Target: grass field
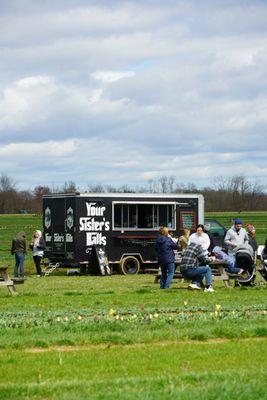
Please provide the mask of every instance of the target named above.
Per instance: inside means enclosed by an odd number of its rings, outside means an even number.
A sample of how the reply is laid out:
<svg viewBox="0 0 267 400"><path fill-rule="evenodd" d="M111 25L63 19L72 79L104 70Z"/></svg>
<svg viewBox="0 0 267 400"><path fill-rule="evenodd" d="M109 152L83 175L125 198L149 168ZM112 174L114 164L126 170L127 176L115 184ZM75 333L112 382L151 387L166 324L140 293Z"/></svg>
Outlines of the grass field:
<svg viewBox="0 0 267 400"><path fill-rule="evenodd" d="M257 276L258 286L226 289L221 283L215 284L216 293L192 292L188 291L185 284L174 282L170 290L160 291L151 275L98 277L81 277L53 276L38 279L34 274L28 255L28 276L24 285L18 286L19 296L11 297L5 287L0 289L0 399L61 399L65 400L80 399L228 399L267 399L266 367L267 323L267 288ZM32 231L41 226L40 217L30 216L1 216L1 252L3 260L8 260L10 240L17 231L24 229L29 239ZM216 215L216 219L233 217ZM257 222L260 226L262 219Z"/></svg>

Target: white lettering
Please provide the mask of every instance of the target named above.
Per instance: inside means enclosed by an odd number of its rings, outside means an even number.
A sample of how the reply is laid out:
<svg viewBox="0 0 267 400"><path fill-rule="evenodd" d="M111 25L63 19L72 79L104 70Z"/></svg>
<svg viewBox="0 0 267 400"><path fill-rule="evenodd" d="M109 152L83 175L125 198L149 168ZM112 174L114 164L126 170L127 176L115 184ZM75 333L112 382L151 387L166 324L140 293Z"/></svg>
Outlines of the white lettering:
<svg viewBox="0 0 267 400"><path fill-rule="evenodd" d="M87 216L102 216L103 218L103 215L106 209L107 208L103 206L98 207L96 206L95 208L96 203L90 203L86 202L87 212Z"/></svg>
<svg viewBox="0 0 267 400"><path fill-rule="evenodd" d="M57 233L54 233L54 242L64 242L64 235L61 234L61 235Z"/></svg>
<svg viewBox="0 0 267 400"><path fill-rule="evenodd" d="M66 236L66 242L71 243L73 242L73 236L71 234L67 233Z"/></svg>
<svg viewBox="0 0 267 400"><path fill-rule="evenodd" d="M106 244L106 237L102 235L102 233L91 232L87 232L86 235L86 245L89 246L97 245L101 245L105 246Z"/></svg>
<svg viewBox="0 0 267 400"><path fill-rule="evenodd" d="M46 233L45 236L45 241L47 242L51 242L52 240L52 236L50 234Z"/></svg>

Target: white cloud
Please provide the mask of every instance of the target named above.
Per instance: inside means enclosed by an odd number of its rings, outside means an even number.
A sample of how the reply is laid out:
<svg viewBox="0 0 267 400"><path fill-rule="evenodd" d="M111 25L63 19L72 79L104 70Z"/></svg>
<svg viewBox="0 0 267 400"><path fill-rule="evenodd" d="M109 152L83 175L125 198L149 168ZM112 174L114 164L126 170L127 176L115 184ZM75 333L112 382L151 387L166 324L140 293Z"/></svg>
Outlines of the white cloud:
<svg viewBox="0 0 267 400"><path fill-rule="evenodd" d="M98 81L101 81L105 83L110 83L115 82L121 79L135 76L135 72L131 71L124 72L120 71L95 71L95 72L91 74L92 78Z"/></svg>
<svg viewBox="0 0 267 400"><path fill-rule="evenodd" d="M261 151L266 147L267 110L267 32L266 28L267 6L261 2L213 2L206 0L200 4L195 0L174 2L170 0L121 2L113 0L99 3L79 0L75 4L71 1L45 2L24 2L24 7L8 1L0 18L0 58L5 61L0 70L0 135L1 147L0 172L8 167L11 173L20 174L22 181L32 180L27 172L39 156L47 171L37 171L36 180L68 180L67 171L71 170L72 180L85 182L90 170L90 180L119 184L141 181L163 175L177 175L182 181L208 182L214 175L242 173L254 174L267 182L266 163Z"/></svg>

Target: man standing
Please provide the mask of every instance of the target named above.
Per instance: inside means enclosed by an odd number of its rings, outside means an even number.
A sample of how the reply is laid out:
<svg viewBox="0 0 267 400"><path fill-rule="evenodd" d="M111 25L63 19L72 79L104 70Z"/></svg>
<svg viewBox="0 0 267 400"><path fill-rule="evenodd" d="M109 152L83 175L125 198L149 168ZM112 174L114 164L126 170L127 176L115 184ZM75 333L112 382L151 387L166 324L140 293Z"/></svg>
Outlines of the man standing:
<svg viewBox="0 0 267 400"><path fill-rule="evenodd" d="M183 255L180 268L181 274L186 278L192 279L192 283L190 284L188 288L194 290L200 290L203 279L205 276L206 286L204 292L214 292L214 289L212 287L212 274L210 266L205 265L215 260L215 257L207 257L204 250L200 244L190 243L186 249Z"/></svg>
<svg viewBox="0 0 267 400"><path fill-rule="evenodd" d="M18 271L20 267L20 276L24 278L24 265L26 250L26 237L25 232L22 231L17 234L17 236L13 239L12 243L11 254L16 256L15 257L14 276L18 278Z"/></svg>
<svg viewBox="0 0 267 400"><path fill-rule="evenodd" d="M224 242L227 247L229 256L235 256L235 254L239 247L246 245L249 243L249 239L246 230L242 227L243 223L241 219L235 219L234 224L227 232L225 238Z"/></svg>

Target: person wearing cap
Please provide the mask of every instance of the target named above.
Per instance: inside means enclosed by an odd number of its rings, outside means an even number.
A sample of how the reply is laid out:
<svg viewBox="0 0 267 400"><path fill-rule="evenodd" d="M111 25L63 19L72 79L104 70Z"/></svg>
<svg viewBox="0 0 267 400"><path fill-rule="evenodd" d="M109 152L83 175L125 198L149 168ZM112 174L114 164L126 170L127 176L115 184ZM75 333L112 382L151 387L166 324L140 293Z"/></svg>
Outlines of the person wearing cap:
<svg viewBox="0 0 267 400"><path fill-rule="evenodd" d="M41 260L44 256L45 242L42 236L42 232L40 230L36 230L33 234L32 239L30 246L29 246L32 251L34 263L35 263L37 273L37 277L42 275L41 265L40 267Z"/></svg>
<svg viewBox="0 0 267 400"><path fill-rule="evenodd" d="M227 232L224 241L224 243L227 247L228 251L228 255L232 256L234 257L237 250L241 247L245 245L249 244L249 240L248 235L246 231L242 226L244 222L240 219L238 218L234 220L234 224Z"/></svg>

